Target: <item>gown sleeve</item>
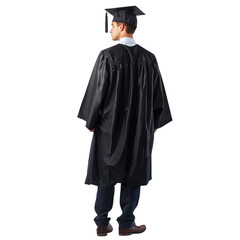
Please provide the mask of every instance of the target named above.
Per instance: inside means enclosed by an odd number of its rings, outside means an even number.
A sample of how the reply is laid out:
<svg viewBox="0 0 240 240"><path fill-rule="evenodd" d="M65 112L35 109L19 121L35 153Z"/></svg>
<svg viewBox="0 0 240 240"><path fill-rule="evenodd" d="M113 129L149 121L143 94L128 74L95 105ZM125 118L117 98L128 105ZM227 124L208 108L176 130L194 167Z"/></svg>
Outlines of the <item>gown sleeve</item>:
<svg viewBox="0 0 240 240"><path fill-rule="evenodd" d="M165 89L161 74L158 65L155 55L154 54L155 72L154 86L153 95L153 102L154 122L154 129L160 128L161 127L172 121L172 118L170 109Z"/></svg>
<svg viewBox="0 0 240 240"><path fill-rule="evenodd" d="M99 116L100 107L108 88L109 84L109 71L107 57L103 51L101 51L98 56L91 74L86 91L81 104L78 115L77 117L86 121L86 127L91 130L94 128Z"/></svg>

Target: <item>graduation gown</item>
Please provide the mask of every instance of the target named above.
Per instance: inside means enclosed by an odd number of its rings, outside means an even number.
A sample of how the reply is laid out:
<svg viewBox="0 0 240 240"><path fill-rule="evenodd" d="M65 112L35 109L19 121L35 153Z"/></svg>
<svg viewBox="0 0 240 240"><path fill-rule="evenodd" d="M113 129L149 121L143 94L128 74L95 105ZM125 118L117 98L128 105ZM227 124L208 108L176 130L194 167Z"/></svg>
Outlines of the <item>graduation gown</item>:
<svg viewBox="0 0 240 240"><path fill-rule="evenodd" d="M109 48L102 50L99 54L96 61L78 113L78 117L86 121L86 127L91 130L95 128L92 138L88 163L87 175L84 184L104 185L120 183L125 183L129 185L147 185L152 178L151 167L151 155L154 138L154 129L160 128L170 122L172 118L164 86L161 75L155 55L137 44L133 46L127 46L120 43Z"/></svg>

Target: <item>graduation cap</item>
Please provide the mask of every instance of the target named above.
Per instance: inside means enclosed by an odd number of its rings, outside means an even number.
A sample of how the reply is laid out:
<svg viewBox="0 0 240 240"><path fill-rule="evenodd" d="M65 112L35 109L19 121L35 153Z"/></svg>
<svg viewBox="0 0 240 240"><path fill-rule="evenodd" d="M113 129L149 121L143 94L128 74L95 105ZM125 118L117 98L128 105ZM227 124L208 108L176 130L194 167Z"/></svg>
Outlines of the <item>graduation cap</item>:
<svg viewBox="0 0 240 240"><path fill-rule="evenodd" d="M132 27L137 27L137 20L136 16L139 15L146 15L136 6L129 6L125 7L111 8L105 9L106 11L114 16L112 21L115 21L124 23L134 26ZM108 30L108 17L106 12L105 19L105 31L107 34Z"/></svg>

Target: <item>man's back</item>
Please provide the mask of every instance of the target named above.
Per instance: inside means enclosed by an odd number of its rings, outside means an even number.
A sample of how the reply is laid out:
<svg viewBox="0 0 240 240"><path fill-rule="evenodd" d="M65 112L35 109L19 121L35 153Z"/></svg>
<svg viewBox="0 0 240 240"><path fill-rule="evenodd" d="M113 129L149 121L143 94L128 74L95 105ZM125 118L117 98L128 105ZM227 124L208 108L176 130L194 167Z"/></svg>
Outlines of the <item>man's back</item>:
<svg viewBox="0 0 240 240"><path fill-rule="evenodd" d="M133 46L127 46L122 44L118 44L114 46L101 51L96 62L78 117L87 121L86 126L90 128L95 127L89 160L88 172L85 184L105 185L124 181L131 185L146 185L151 178L151 154L154 136L154 129L161 127L172 120L161 76L155 56L150 52L137 44Z"/></svg>

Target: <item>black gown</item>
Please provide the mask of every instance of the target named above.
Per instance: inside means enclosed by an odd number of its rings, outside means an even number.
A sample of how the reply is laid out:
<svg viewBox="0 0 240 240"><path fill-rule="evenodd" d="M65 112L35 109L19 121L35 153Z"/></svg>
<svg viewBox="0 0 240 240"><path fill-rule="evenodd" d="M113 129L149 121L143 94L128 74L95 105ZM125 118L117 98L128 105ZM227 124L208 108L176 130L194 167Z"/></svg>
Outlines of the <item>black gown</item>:
<svg viewBox="0 0 240 240"><path fill-rule="evenodd" d="M147 185L152 178L151 161L151 155L154 138L154 129L159 128L172 121L172 118L164 86L161 75L155 55L137 44L133 46L127 46L120 43L100 51L95 64L79 110L78 117L86 121L86 127L91 130L95 128L92 139L88 163L87 175L84 184L103 185L123 183L130 185Z"/></svg>

